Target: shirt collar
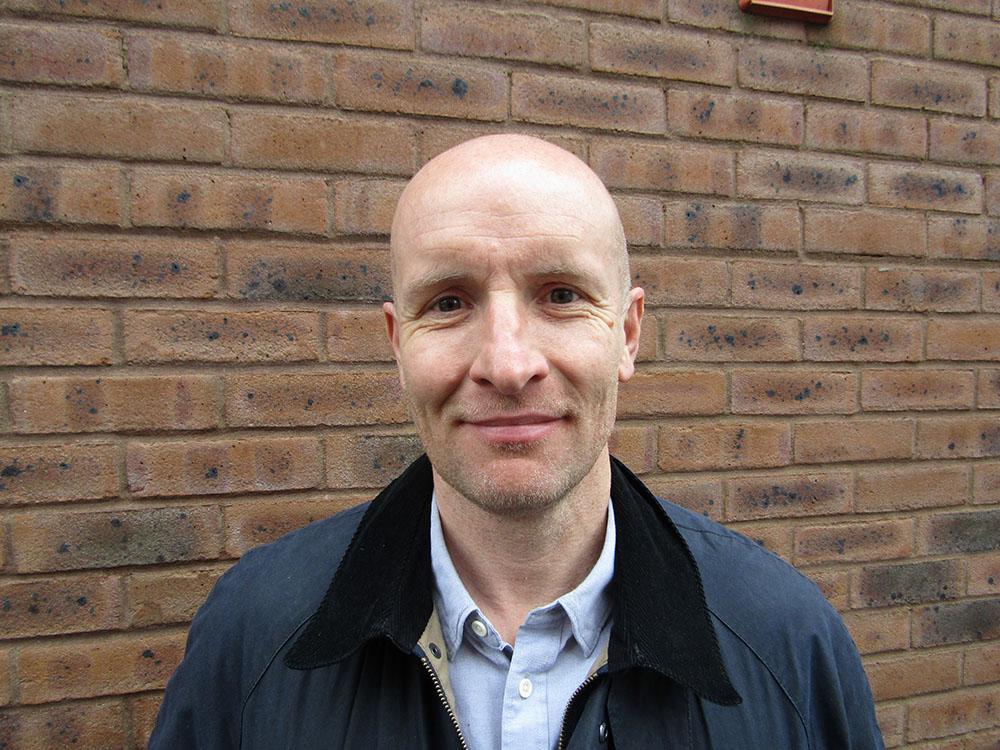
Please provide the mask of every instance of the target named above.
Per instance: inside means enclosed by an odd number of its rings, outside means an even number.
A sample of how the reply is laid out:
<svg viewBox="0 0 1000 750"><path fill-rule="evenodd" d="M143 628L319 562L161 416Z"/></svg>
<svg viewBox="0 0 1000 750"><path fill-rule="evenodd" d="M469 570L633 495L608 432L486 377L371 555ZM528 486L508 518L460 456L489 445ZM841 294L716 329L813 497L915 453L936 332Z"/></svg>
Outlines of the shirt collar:
<svg viewBox="0 0 1000 750"><path fill-rule="evenodd" d="M605 538L598 560L583 581L575 588L549 604L536 608L533 612L561 610L570 623L570 632L585 654L591 655L598 645L603 627L610 616L612 601L611 583L613 579L616 541L614 510L609 501ZM481 614L457 573L445 542L435 495L432 499L430 511L430 542L431 562L435 583L434 598L449 656L454 654L461 643L469 616L473 614Z"/></svg>

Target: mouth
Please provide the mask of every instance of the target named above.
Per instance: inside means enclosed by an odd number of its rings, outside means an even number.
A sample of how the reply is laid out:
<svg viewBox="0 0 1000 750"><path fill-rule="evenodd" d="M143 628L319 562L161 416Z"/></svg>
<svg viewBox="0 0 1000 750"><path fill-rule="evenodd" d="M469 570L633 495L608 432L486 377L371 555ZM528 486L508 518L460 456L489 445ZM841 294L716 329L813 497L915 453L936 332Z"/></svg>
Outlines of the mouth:
<svg viewBox="0 0 1000 750"><path fill-rule="evenodd" d="M497 444L525 444L540 441L553 432L562 421L562 417L540 413L524 413L485 418L462 422L487 442Z"/></svg>

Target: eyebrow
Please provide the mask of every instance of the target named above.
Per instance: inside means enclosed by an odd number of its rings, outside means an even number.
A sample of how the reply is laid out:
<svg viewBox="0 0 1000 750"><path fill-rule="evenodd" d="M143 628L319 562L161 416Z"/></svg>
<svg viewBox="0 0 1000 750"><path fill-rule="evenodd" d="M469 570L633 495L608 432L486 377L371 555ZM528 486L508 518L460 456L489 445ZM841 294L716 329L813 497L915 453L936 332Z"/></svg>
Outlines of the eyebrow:
<svg viewBox="0 0 1000 750"><path fill-rule="evenodd" d="M415 278L405 285L405 291L412 294L419 294L428 290L444 287L467 280L474 274L452 269L430 271ZM537 279L560 277L591 282L599 285L605 279L604 275L592 273L579 266L570 264L559 264L532 270L527 273L528 278Z"/></svg>

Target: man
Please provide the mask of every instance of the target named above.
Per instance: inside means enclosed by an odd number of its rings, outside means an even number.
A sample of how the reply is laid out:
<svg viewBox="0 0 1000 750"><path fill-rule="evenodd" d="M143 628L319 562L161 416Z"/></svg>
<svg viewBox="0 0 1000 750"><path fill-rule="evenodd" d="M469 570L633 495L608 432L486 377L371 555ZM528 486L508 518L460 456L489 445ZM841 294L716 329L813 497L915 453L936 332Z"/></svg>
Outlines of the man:
<svg viewBox="0 0 1000 750"><path fill-rule="evenodd" d="M387 326L412 417L426 453L371 503L317 523L250 552L221 579L192 625L186 657L169 684L150 748L477 748L875 748L883 747L860 658L839 617L810 582L754 543L696 514L658 500L608 452L618 386L633 374L643 308L643 291L630 286L624 235L614 203L596 175L575 156L537 139L503 134L469 141L433 159L407 185L394 216L391 243L394 302L384 305Z"/></svg>

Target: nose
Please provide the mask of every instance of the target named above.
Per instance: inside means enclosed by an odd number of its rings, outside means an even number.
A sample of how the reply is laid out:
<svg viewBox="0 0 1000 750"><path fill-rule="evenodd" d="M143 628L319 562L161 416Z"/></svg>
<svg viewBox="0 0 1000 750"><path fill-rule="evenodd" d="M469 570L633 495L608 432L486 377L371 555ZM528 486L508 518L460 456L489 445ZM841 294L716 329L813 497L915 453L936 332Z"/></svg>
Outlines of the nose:
<svg viewBox="0 0 1000 750"><path fill-rule="evenodd" d="M526 313L514 299L504 299L491 302L483 309L476 352L470 371L470 378L479 385L490 385L504 395L516 395L530 382L544 378L548 373L548 362L533 339Z"/></svg>

